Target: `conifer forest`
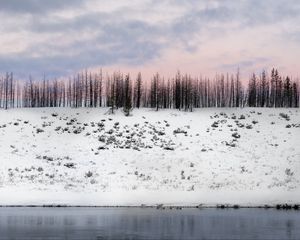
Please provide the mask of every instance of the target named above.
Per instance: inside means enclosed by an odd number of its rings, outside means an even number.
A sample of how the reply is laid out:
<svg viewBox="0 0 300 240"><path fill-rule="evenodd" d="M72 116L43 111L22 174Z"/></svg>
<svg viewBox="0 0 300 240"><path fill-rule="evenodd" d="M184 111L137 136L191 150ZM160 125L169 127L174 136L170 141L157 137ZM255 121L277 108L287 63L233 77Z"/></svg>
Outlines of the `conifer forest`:
<svg viewBox="0 0 300 240"><path fill-rule="evenodd" d="M26 108L45 107L70 107L74 108L85 107L110 107L113 112L115 109L122 108L127 111L133 108L138 108L142 107L153 108L157 110L170 108L188 111L192 111L195 108L222 107L268 107L272 108L289 107L299 107L299 84L298 80L294 80L288 76L283 76L279 74L278 70L273 69L270 73L263 71L258 75L253 74L247 83L241 80L239 70L236 74L216 75L215 79L201 78L195 78L188 75L177 72L173 78L164 79L158 72L149 80L143 79L141 73L133 76L119 72L115 72L111 75L103 73L101 69L98 73L93 73L85 71L69 79L39 79L19 80L15 79L13 73L8 73L0 77L0 107L4 109L26 107Z"/></svg>

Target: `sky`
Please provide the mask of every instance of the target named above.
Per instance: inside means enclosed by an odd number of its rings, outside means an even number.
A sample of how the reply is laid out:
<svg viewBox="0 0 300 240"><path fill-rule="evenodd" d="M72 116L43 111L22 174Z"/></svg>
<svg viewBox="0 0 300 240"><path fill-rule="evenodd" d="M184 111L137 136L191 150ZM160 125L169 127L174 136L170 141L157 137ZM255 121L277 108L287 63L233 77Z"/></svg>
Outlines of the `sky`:
<svg viewBox="0 0 300 240"><path fill-rule="evenodd" d="M300 0L137 0L4 0L0 0L0 73L11 71L20 78L26 78L30 75L38 79L45 74L47 78L71 76L85 69L98 72L100 68L107 72L118 71L127 72L133 75L141 71L144 77L149 78L157 72L167 77L172 77L178 71L196 76L203 76L212 77L219 73L235 73L239 67L242 76L247 77L253 72L268 71L273 67L277 67L282 74L298 77L300 66Z"/></svg>

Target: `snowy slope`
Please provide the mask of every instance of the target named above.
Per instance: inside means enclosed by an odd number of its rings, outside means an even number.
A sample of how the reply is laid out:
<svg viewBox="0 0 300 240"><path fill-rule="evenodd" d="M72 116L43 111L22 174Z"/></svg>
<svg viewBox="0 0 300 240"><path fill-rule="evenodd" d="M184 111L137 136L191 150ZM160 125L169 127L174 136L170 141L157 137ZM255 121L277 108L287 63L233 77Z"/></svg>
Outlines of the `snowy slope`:
<svg viewBox="0 0 300 240"><path fill-rule="evenodd" d="M112 115L107 109L78 109L49 108L45 109L13 109L0 111L0 205L26 204L116 205L164 204L175 205L204 205L227 204L256 205L283 203L300 203L300 113L298 109L196 109L193 113L174 110L161 110L157 112L149 109L134 110L131 117L125 117L121 110Z"/></svg>

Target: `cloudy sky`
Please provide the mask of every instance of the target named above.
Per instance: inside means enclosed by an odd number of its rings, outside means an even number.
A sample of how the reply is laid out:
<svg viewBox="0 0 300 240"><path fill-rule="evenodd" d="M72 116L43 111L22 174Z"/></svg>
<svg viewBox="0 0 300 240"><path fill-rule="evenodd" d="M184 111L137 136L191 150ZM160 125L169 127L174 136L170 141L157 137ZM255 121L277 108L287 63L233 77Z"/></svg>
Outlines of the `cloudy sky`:
<svg viewBox="0 0 300 240"><path fill-rule="evenodd" d="M253 71L257 72L263 69L269 70L273 66L278 68L282 73L292 75L296 77L300 75L300 0L138 0L0 0L0 72L13 71L18 77L26 77L30 74L38 78L45 74L49 77L58 77L69 76L86 68L96 70L101 67L106 71L118 70L135 73L141 71L146 77L158 71L165 76L171 76L178 70L196 75L213 76L217 73L235 72L239 68L245 78Z"/></svg>

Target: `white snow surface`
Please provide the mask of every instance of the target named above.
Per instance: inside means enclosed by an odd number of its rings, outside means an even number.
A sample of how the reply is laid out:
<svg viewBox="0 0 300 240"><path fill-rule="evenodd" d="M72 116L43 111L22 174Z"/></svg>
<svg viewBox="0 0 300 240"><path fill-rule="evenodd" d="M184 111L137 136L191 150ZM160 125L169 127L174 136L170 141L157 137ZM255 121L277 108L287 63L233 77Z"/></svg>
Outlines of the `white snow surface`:
<svg viewBox="0 0 300 240"><path fill-rule="evenodd" d="M107 108L95 109L45 108L27 109L18 109L0 110L0 205L28 205L61 204L70 205L125 206L154 205L158 204L196 206L200 204L204 206L214 206L220 204L239 204L243 206L273 205L280 203L300 204L300 109L277 109L259 108L229 109L214 108L206 109L196 109L192 112L169 110L134 109L131 116L126 117L120 109L110 115Z"/></svg>

